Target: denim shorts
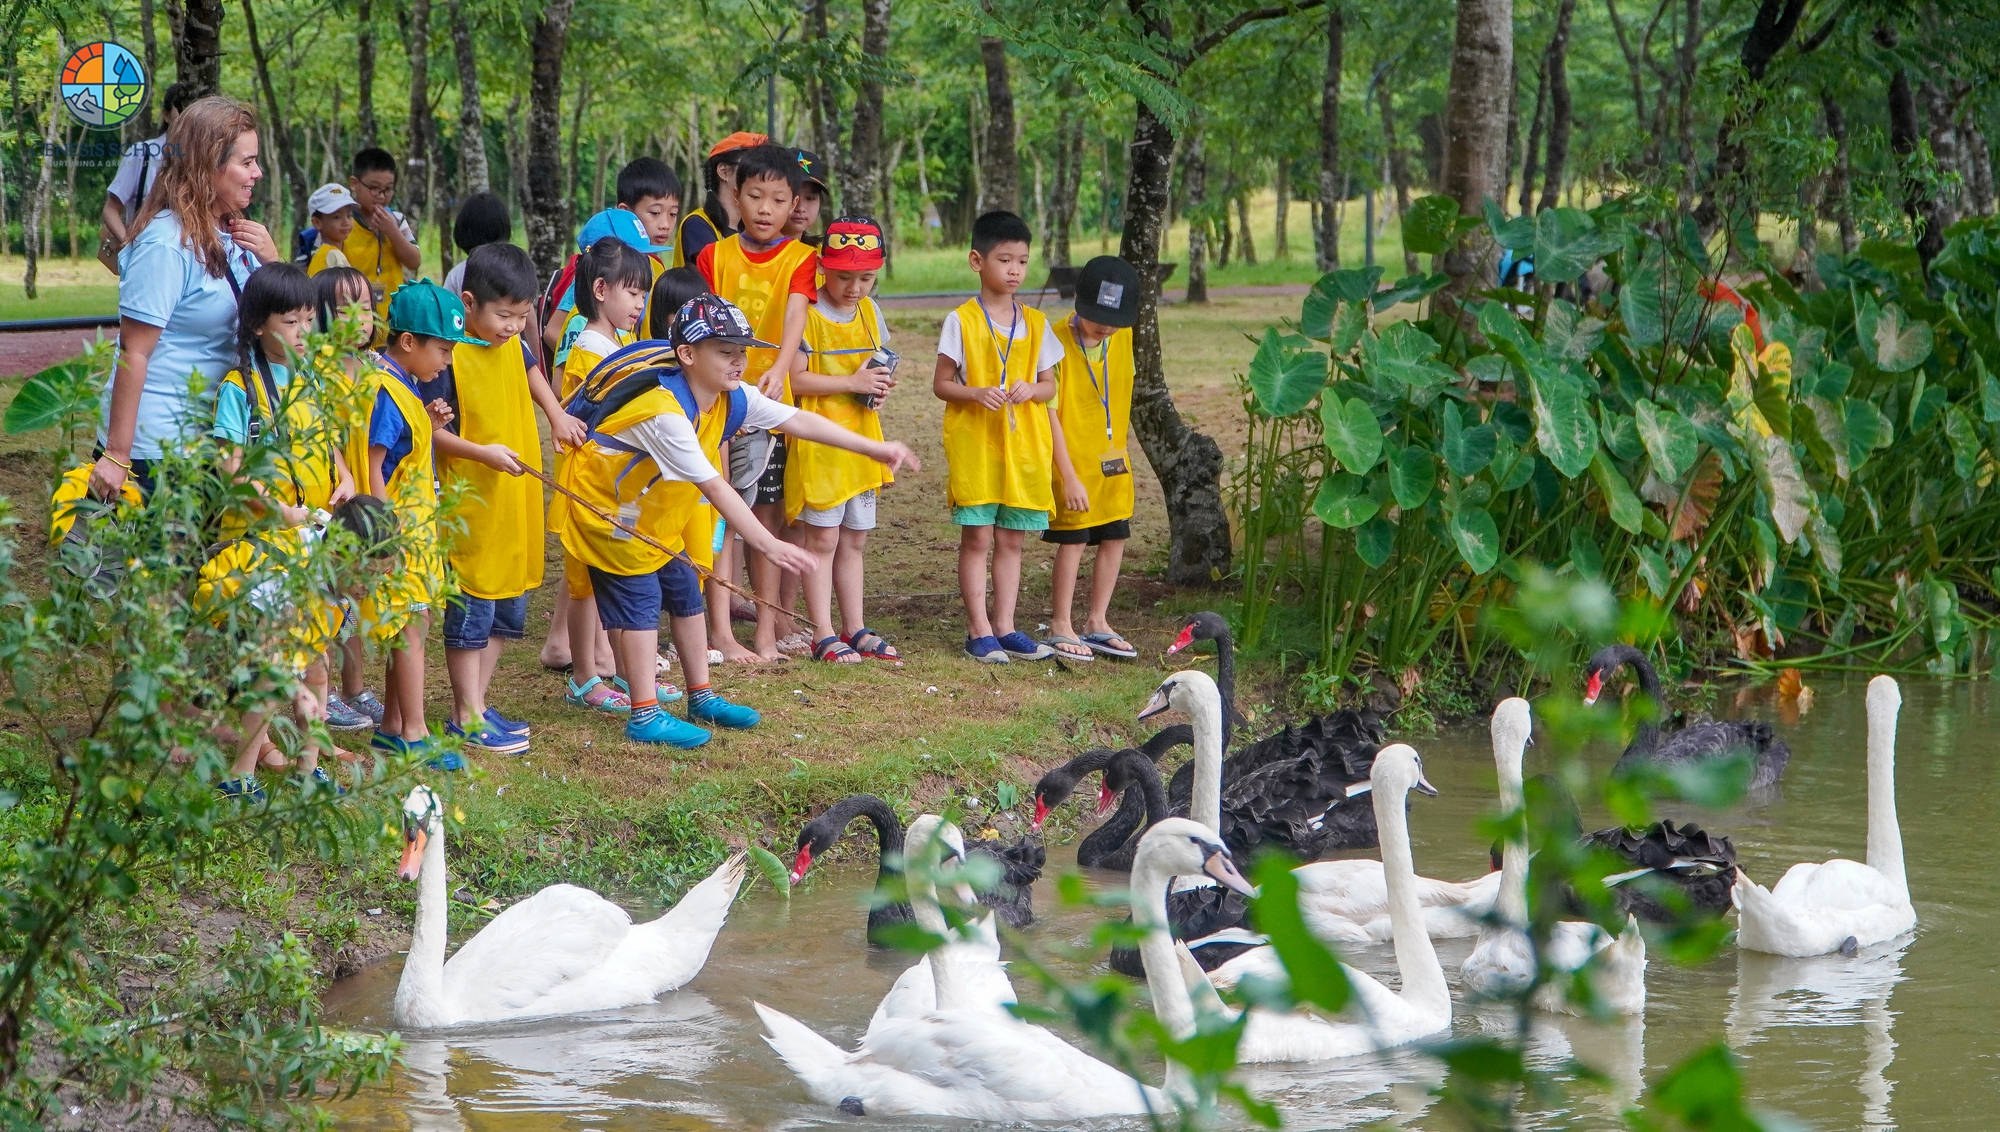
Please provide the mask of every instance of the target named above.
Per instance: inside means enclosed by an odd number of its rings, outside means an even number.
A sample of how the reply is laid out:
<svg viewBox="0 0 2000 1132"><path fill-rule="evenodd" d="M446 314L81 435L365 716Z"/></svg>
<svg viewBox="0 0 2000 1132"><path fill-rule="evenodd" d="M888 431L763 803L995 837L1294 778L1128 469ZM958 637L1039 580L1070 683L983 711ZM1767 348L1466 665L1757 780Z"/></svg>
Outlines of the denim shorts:
<svg viewBox="0 0 2000 1132"><path fill-rule="evenodd" d="M1050 518L1048 511L1021 508L995 503L953 507L950 515L953 523L962 527L997 526L1003 529L1022 531L1040 531L1048 529Z"/></svg>
<svg viewBox="0 0 2000 1132"><path fill-rule="evenodd" d="M511 598L487 599L461 593L450 597L447 602L444 623L445 644L448 649L479 650L486 648L492 637L517 640L524 638L528 595L522 594Z"/></svg>
<svg viewBox="0 0 2000 1132"><path fill-rule="evenodd" d="M589 573L602 626L608 630L658 630L662 609L675 618L700 616L704 611L700 579L692 566L680 559L673 559L654 573L630 576L608 573L592 565Z"/></svg>

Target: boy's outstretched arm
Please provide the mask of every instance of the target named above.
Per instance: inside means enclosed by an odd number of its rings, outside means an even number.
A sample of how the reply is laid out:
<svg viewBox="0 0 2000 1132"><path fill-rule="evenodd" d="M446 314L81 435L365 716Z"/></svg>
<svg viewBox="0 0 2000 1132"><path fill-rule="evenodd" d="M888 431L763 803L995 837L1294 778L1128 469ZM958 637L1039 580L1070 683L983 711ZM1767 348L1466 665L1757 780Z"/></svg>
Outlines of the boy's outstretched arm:
<svg viewBox="0 0 2000 1132"><path fill-rule="evenodd" d="M752 548L776 562L782 569L803 575L811 573L819 565L817 556L805 548L783 540L767 529L724 476L718 476L695 485L734 531L741 535Z"/></svg>
<svg viewBox="0 0 2000 1132"><path fill-rule="evenodd" d="M514 450L503 444L476 444L444 429L439 429L433 432L433 445L439 455L451 458L471 460L515 476L521 475L524 468Z"/></svg>
<svg viewBox="0 0 2000 1132"><path fill-rule="evenodd" d="M549 422L552 437L560 449L572 449L578 447L587 439L588 431L583 422L565 412L556 394L547 380L541 367L537 364L528 370L528 380L531 396Z"/></svg>
<svg viewBox="0 0 2000 1132"><path fill-rule="evenodd" d="M921 463L909 447L901 442L872 440L812 412L802 410L795 413L781 425L775 426L776 431L805 440L859 453L888 466L894 473L907 466L913 471L921 471Z"/></svg>
<svg viewBox="0 0 2000 1132"><path fill-rule="evenodd" d="M768 397L779 398L783 395L785 379L792 373L794 359L799 355L799 348L807 320L809 302L805 295L795 292L787 296L785 314L779 344L779 353L772 366L759 380L759 391Z"/></svg>

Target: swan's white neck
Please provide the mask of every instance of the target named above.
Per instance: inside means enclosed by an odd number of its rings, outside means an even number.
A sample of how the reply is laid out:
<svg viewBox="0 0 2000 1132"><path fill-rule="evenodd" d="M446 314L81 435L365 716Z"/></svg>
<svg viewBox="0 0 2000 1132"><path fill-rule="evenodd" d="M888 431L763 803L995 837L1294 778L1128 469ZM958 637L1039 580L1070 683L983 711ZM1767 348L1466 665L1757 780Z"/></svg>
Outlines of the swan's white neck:
<svg viewBox="0 0 2000 1132"><path fill-rule="evenodd" d="M1525 927L1527 920L1526 876L1528 865L1528 847L1519 837L1509 837L1503 845L1501 879L1495 910L1504 923L1515 928ZM1524 805L1523 770L1523 751L1526 737L1511 729L1504 729L1495 735L1495 757L1501 806L1508 814L1517 811Z"/></svg>
<svg viewBox="0 0 2000 1132"><path fill-rule="evenodd" d="M1907 904L1909 898L1896 800L1894 775L1895 741L1899 704L1899 696L1878 696L1872 687L1868 699L1868 801L1867 864L1892 882Z"/></svg>
<svg viewBox="0 0 2000 1132"><path fill-rule="evenodd" d="M1220 697L1213 684L1190 689L1186 710L1192 722L1194 754L1194 771L1190 818L1219 834L1221 781L1223 758L1222 717Z"/></svg>
<svg viewBox="0 0 2000 1132"><path fill-rule="evenodd" d="M1195 1009L1181 970L1179 957L1168 926L1167 892L1175 874L1142 852L1134 864L1131 876L1133 921L1144 932L1139 948L1156 1017L1175 1040L1185 1040L1196 1032ZM1192 1096L1192 1085L1183 1066L1169 1060L1165 1082L1169 1095Z"/></svg>
<svg viewBox="0 0 2000 1132"><path fill-rule="evenodd" d="M432 823L420 869L417 913L411 943L397 991L397 1015L415 1027L447 1026L453 1020L445 1000L443 979L448 928L448 884L442 820Z"/></svg>
<svg viewBox="0 0 2000 1132"><path fill-rule="evenodd" d="M910 873L908 892L914 921L925 930L953 941L931 952L929 957L938 1010L955 1009L964 1004L965 978L958 961L957 949L963 945L955 940L939 904L935 884L929 877Z"/></svg>
<svg viewBox="0 0 2000 1132"><path fill-rule="evenodd" d="M1405 808L1408 785L1393 789L1373 789L1373 804L1377 821L1388 908L1402 988L1400 994L1404 1001L1427 1008L1449 1010L1449 993L1445 977L1423 919L1416 887L1416 879Z"/></svg>

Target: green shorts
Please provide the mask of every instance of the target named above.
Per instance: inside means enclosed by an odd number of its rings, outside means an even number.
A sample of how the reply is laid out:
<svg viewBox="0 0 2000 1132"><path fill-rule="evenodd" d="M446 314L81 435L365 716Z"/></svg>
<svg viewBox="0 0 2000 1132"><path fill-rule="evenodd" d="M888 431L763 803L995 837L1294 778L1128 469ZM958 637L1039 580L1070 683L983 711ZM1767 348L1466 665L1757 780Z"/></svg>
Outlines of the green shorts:
<svg viewBox="0 0 2000 1132"><path fill-rule="evenodd" d="M976 505L952 508L951 517L954 523L962 527L998 526L1004 529L1023 531L1042 531L1048 529L1050 518L1048 511L1018 508L996 502Z"/></svg>

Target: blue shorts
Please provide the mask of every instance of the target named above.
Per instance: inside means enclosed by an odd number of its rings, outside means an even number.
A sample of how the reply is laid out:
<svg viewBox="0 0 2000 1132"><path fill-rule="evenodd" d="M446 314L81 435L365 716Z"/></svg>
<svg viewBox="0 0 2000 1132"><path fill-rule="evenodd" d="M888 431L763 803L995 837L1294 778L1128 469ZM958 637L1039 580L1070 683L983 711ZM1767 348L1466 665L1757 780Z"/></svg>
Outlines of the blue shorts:
<svg viewBox="0 0 2000 1132"><path fill-rule="evenodd" d="M488 599L461 593L451 596L447 602L444 623L444 635L447 649L480 650L487 647L491 638L520 639L524 638L527 607L527 594L501 599Z"/></svg>
<svg viewBox="0 0 2000 1132"><path fill-rule="evenodd" d="M658 630L662 609L675 618L700 616L705 610L699 577L692 565L682 559L674 559L654 573L634 576L611 574L591 565L589 571L601 624L606 629L629 630Z"/></svg>

